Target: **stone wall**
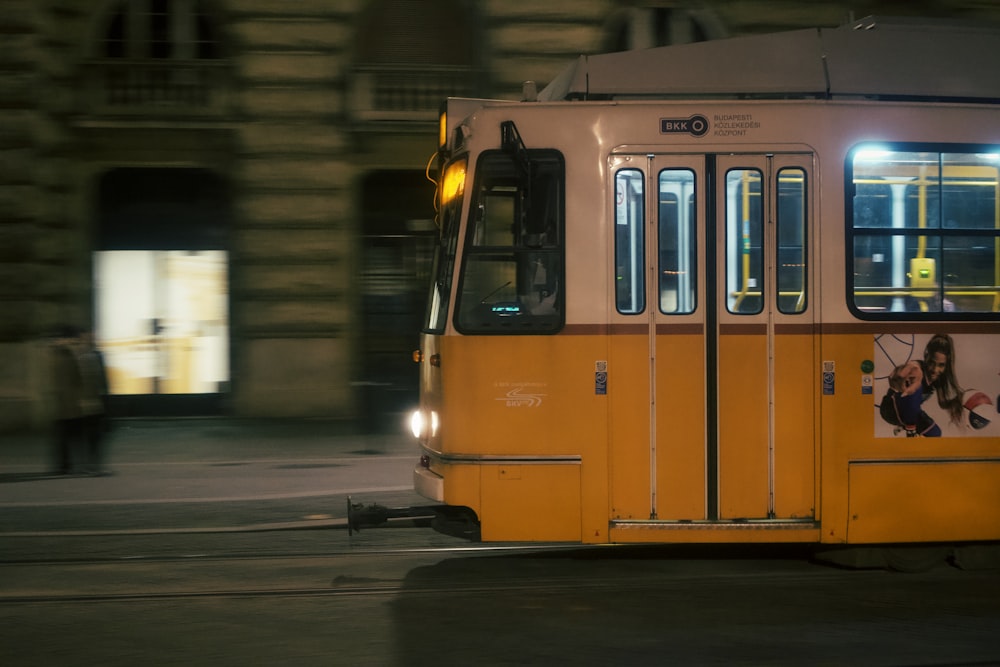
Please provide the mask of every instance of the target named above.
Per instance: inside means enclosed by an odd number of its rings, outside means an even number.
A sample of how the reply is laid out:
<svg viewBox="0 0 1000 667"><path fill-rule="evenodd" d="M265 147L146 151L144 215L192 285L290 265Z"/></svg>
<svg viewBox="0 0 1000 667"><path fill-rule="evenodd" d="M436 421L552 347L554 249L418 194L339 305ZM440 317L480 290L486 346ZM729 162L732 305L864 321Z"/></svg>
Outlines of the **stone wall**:
<svg viewBox="0 0 1000 667"><path fill-rule="evenodd" d="M356 307L349 285L356 270L356 219L352 199L353 171L350 136L344 122L343 90L351 43L351 23L360 3L309 1L290 3L256 1L231 3L228 27L238 90L235 128L238 138L233 173L236 210L231 291L234 341L234 410L240 414L350 417L354 412L350 394L352 330Z"/></svg>

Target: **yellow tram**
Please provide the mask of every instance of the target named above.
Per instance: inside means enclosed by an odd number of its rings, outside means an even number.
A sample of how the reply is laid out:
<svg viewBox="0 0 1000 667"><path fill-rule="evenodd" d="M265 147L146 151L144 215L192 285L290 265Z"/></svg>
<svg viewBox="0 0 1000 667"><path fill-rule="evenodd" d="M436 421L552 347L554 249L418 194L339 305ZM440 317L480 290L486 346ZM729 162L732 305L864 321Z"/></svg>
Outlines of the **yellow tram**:
<svg viewBox="0 0 1000 667"><path fill-rule="evenodd" d="M1000 537L1000 70L1000 30L867 19L851 25L579 58L543 91L520 102L450 99L442 116L436 175L440 236L420 350L421 401L410 422L423 454L413 476L417 492L470 519L484 541L655 542L784 542L846 544L997 541Z"/></svg>

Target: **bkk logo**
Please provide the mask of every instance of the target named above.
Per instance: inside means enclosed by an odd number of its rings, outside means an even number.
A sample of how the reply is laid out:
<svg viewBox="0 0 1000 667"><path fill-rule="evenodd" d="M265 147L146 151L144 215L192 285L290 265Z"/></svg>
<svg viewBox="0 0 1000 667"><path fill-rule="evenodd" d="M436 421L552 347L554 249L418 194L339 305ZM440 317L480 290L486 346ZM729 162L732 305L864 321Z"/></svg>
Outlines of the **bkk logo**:
<svg viewBox="0 0 1000 667"><path fill-rule="evenodd" d="M503 396L498 397L494 400L505 402L505 407L540 407L546 394L540 393L524 393L528 385L520 385L512 388Z"/></svg>
<svg viewBox="0 0 1000 667"><path fill-rule="evenodd" d="M694 115L687 118L660 118L660 132L664 134L690 134L696 137L704 136L709 131L709 121L704 115Z"/></svg>

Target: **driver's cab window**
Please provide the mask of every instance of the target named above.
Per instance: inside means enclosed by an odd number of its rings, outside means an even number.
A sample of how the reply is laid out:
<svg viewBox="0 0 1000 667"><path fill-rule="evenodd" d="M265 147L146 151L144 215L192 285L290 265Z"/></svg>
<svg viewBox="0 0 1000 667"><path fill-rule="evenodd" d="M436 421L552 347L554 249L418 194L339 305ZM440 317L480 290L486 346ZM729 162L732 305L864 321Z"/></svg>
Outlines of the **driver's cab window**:
<svg viewBox="0 0 1000 667"><path fill-rule="evenodd" d="M521 161L505 152L491 150L481 156L477 167L461 277L456 326L461 333L552 333L560 329L564 320L563 267L563 162L560 153L549 150L529 150Z"/></svg>

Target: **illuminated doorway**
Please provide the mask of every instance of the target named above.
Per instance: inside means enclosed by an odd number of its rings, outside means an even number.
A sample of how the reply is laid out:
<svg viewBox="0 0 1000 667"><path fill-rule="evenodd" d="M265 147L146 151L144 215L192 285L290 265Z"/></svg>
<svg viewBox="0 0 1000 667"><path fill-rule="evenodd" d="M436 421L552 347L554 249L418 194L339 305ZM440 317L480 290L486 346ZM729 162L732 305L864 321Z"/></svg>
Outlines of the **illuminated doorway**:
<svg viewBox="0 0 1000 667"><path fill-rule="evenodd" d="M216 173L201 169L144 168L111 170L101 180L99 192L100 225L93 259L95 339L105 356L112 404L119 415L203 414L219 411L222 397L230 392L229 255L226 245L229 214L227 187Z"/></svg>
<svg viewBox="0 0 1000 667"><path fill-rule="evenodd" d="M103 251L96 253L94 261L95 283L99 297L98 302L96 336L104 353L110 392L115 395L156 394L202 394L219 393L229 381L226 252L210 251Z"/></svg>

